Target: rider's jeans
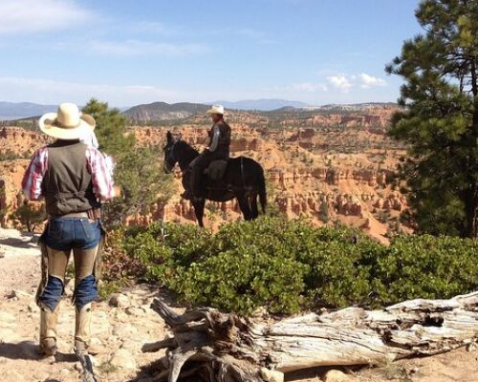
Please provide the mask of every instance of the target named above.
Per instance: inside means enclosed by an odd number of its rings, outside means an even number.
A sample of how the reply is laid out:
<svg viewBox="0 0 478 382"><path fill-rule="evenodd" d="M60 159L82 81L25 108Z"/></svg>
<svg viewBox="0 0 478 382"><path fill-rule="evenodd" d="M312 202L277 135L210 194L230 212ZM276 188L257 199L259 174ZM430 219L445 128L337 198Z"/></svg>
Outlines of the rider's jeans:
<svg viewBox="0 0 478 382"><path fill-rule="evenodd" d="M48 254L48 281L45 288L39 297L39 302L47 306L53 311L58 304L64 291L64 280L70 254L73 250L75 266L75 288L74 297L75 305L79 308L96 299L98 294L96 280L94 274L94 267L96 256L102 233L99 220L92 221L86 218L70 217L59 217L50 220L44 238Z"/></svg>

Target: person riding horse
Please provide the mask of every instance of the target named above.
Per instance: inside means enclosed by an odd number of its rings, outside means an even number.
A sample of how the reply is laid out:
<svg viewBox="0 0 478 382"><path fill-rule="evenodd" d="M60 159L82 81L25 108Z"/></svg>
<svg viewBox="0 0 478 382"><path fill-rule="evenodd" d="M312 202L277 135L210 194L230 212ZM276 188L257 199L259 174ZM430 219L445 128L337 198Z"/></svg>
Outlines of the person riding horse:
<svg viewBox="0 0 478 382"><path fill-rule="evenodd" d="M210 139L208 148L192 162L190 166L191 172L191 192L186 191L182 196L186 199L200 198L201 188L201 182L204 170L214 161L219 160L228 160L230 152L231 132L231 128L224 120L224 107L221 105L213 105L207 112L211 117L214 124L211 128L208 133Z"/></svg>

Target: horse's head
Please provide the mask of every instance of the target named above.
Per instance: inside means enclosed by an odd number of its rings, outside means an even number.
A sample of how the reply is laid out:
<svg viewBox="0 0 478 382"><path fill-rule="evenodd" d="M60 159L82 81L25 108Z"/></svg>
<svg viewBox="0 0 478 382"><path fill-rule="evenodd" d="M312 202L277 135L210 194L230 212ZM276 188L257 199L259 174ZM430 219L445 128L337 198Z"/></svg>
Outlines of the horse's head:
<svg viewBox="0 0 478 382"><path fill-rule="evenodd" d="M167 139L166 144L163 149L165 154L164 159L164 170L166 173L170 173L178 161L176 150L176 145L180 138L174 138L172 134L168 130L167 135Z"/></svg>

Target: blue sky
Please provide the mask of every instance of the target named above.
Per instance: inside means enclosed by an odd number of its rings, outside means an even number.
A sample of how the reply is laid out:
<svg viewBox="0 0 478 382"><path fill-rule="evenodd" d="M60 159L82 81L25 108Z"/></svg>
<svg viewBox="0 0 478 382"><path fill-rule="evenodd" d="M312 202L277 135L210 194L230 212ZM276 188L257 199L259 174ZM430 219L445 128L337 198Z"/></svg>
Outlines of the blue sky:
<svg viewBox="0 0 478 382"><path fill-rule="evenodd" d="M118 0L114 1L92 0L0 0L0 101L51 103L70 101L82 104L93 96L116 106L126 106L156 101L174 102L183 101L198 102L268 98L279 98L303 101L313 105L378 101L395 101L398 96L401 79L384 73L384 66L399 53L404 39L411 38L421 30L413 15L419 0L175 0Z"/></svg>

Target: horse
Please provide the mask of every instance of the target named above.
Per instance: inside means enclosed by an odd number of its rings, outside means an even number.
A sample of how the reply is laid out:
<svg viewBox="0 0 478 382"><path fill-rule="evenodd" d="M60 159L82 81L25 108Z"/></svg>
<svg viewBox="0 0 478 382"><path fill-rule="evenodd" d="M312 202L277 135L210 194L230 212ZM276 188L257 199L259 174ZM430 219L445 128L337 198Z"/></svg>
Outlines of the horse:
<svg viewBox="0 0 478 382"><path fill-rule="evenodd" d="M245 220L252 220L258 217L259 213L257 200L259 197L262 213L266 212L267 198L264 171L261 165L252 159L243 156L229 159L225 168L224 174L221 179L213 180L206 169L198 196L191 199L199 226L204 227L203 221L205 202L207 200L222 202L236 198ZM164 148L164 169L165 173L171 173L177 162L182 172L182 183L185 190L189 190L191 186L190 181L191 173L190 164L200 153L181 138L175 138L168 130L167 135L167 142Z"/></svg>

